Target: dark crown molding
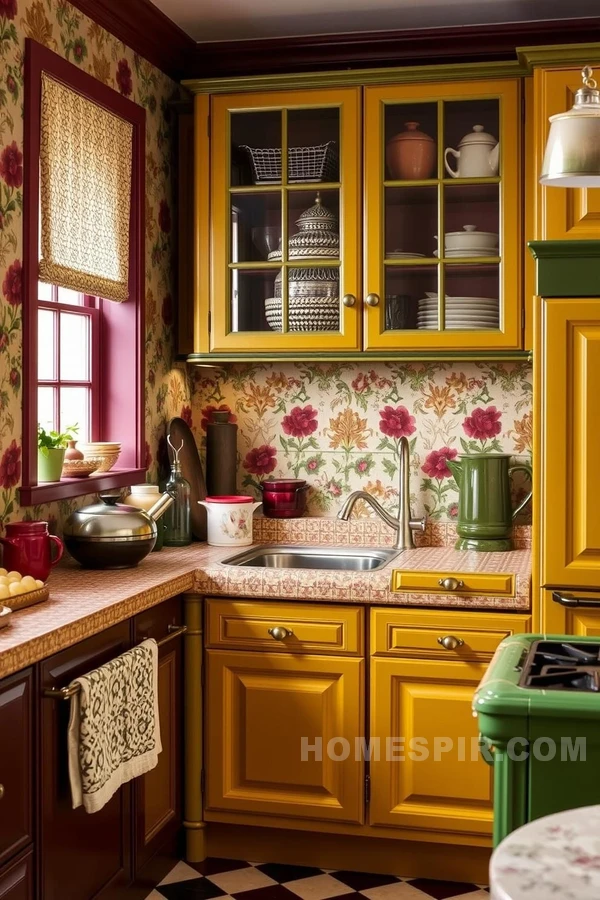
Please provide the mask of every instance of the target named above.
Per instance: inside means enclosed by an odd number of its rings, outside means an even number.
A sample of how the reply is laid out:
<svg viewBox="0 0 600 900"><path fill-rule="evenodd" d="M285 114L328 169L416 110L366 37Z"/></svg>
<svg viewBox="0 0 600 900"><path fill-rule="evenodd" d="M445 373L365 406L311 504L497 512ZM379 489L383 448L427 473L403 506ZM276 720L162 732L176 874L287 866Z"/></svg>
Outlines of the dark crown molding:
<svg viewBox="0 0 600 900"><path fill-rule="evenodd" d="M466 26L320 35L223 42L197 43L148 0L70 0L74 5L124 43L174 79L272 74L339 69L506 60L515 58L515 48L556 44L590 43L600 40L600 17Z"/></svg>
<svg viewBox="0 0 600 900"><path fill-rule="evenodd" d="M568 20L557 20L436 28L414 29L403 31L385 31L243 41L198 43L188 66L189 77L199 79L226 76L286 73L350 68L386 67L429 63L434 64L506 60L515 58L515 47L600 42L600 16Z"/></svg>
<svg viewBox="0 0 600 900"><path fill-rule="evenodd" d="M155 66L176 80L185 77L194 69L195 42L161 11L148 0L71 0L74 6Z"/></svg>

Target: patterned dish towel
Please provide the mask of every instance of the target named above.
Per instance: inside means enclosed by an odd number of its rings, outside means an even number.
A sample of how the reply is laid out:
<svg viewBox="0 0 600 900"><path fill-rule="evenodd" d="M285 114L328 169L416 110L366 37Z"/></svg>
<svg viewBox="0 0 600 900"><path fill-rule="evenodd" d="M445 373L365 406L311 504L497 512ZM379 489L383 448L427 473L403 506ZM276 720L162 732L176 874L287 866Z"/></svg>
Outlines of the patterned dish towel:
<svg viewBox="0 0 600 900"><path fill-rule="evenodd" d="M71 699L71 711L68 732L68 760L73 809L83 805L86 812L91 813L101 810L122 784L155 768L161 748L157 684L158 670L158 648L155 640L149 639L106 664L72 681L81 688Z"/></svg>

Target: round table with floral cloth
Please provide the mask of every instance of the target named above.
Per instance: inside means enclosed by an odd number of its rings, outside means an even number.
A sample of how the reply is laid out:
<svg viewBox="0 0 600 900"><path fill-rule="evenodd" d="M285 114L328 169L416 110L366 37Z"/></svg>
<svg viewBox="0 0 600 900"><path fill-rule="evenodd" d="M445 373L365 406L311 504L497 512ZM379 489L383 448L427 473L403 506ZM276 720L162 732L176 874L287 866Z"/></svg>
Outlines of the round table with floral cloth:
<svg viewBox="0 0 600 900"><path fill-rule="evenodd" d="M534 821L518 829L503 840L493 853L490 864L491 900L600 900L600 806L590 806L554 814Z"/></svg>

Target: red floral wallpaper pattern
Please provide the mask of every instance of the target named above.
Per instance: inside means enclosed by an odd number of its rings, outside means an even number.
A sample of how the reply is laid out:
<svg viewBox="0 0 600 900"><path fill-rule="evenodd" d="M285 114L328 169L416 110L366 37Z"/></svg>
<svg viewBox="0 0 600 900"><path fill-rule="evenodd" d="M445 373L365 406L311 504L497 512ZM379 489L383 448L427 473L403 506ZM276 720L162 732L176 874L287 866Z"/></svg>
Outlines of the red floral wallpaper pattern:
<svg viewBox="0 0 600 900"><path fill-rule="evenodd" d="M260 496L258 486L265 477L302 477L310 483L309 512L313 515L333 515L349 492L364 489L392 508L397 499L398 460L400 439L407 436L411 450L411 487L415 515L425 512L439 521L451 521L457 514L458 490L447 463L462 452L505 452L529 460L532 440L531 371L529 364L473 363L442 363L404 364L391 362L368 365L337 363L330 364L232 365L216 375L197 370L191 417L197 425L197 439L201 446L211 410L229 408L238 424L238 489ZM520 481L515 484L515 501L523 495L528 485ZM371 514L367 505L358 503L358 514Z"/></svg>
<svg viewBox="0 0 600 900"><path fill-rule="evenodd" d="M156 474L159 449L169 417L181 414L189 421L191 400L186 370L173 366L173 280L175 248L173 238L173 117L167 102L179 90L176 84L65 0L0 0L0 229L0 453L0 524L25 516L50 519L53 525L88 498L24 510L18 509L17 492L21 477L21 414L22 394L21 359L21 279L23 179L23 72L25 37L32 37L125 96L144 106L147 112L145 229L146 245L146 347L147 369L145 402L147 439L146 460L153 478Z"/></svg>

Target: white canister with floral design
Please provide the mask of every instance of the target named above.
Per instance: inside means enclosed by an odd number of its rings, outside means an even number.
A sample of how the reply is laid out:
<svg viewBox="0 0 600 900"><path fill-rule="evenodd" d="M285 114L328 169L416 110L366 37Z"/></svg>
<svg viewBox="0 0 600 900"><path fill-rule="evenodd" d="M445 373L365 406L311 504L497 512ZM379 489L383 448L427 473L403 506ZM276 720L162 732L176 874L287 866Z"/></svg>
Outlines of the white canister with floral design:
<svg viewBox="0 0 600 900"><path fill-rule="evenodd" d="M252 542L252 533L253 513L262 503L254 501L252 497L243 495L207 497L204 501L197 501L207 510L208 544L214 546L249 546Z"/></svg>

